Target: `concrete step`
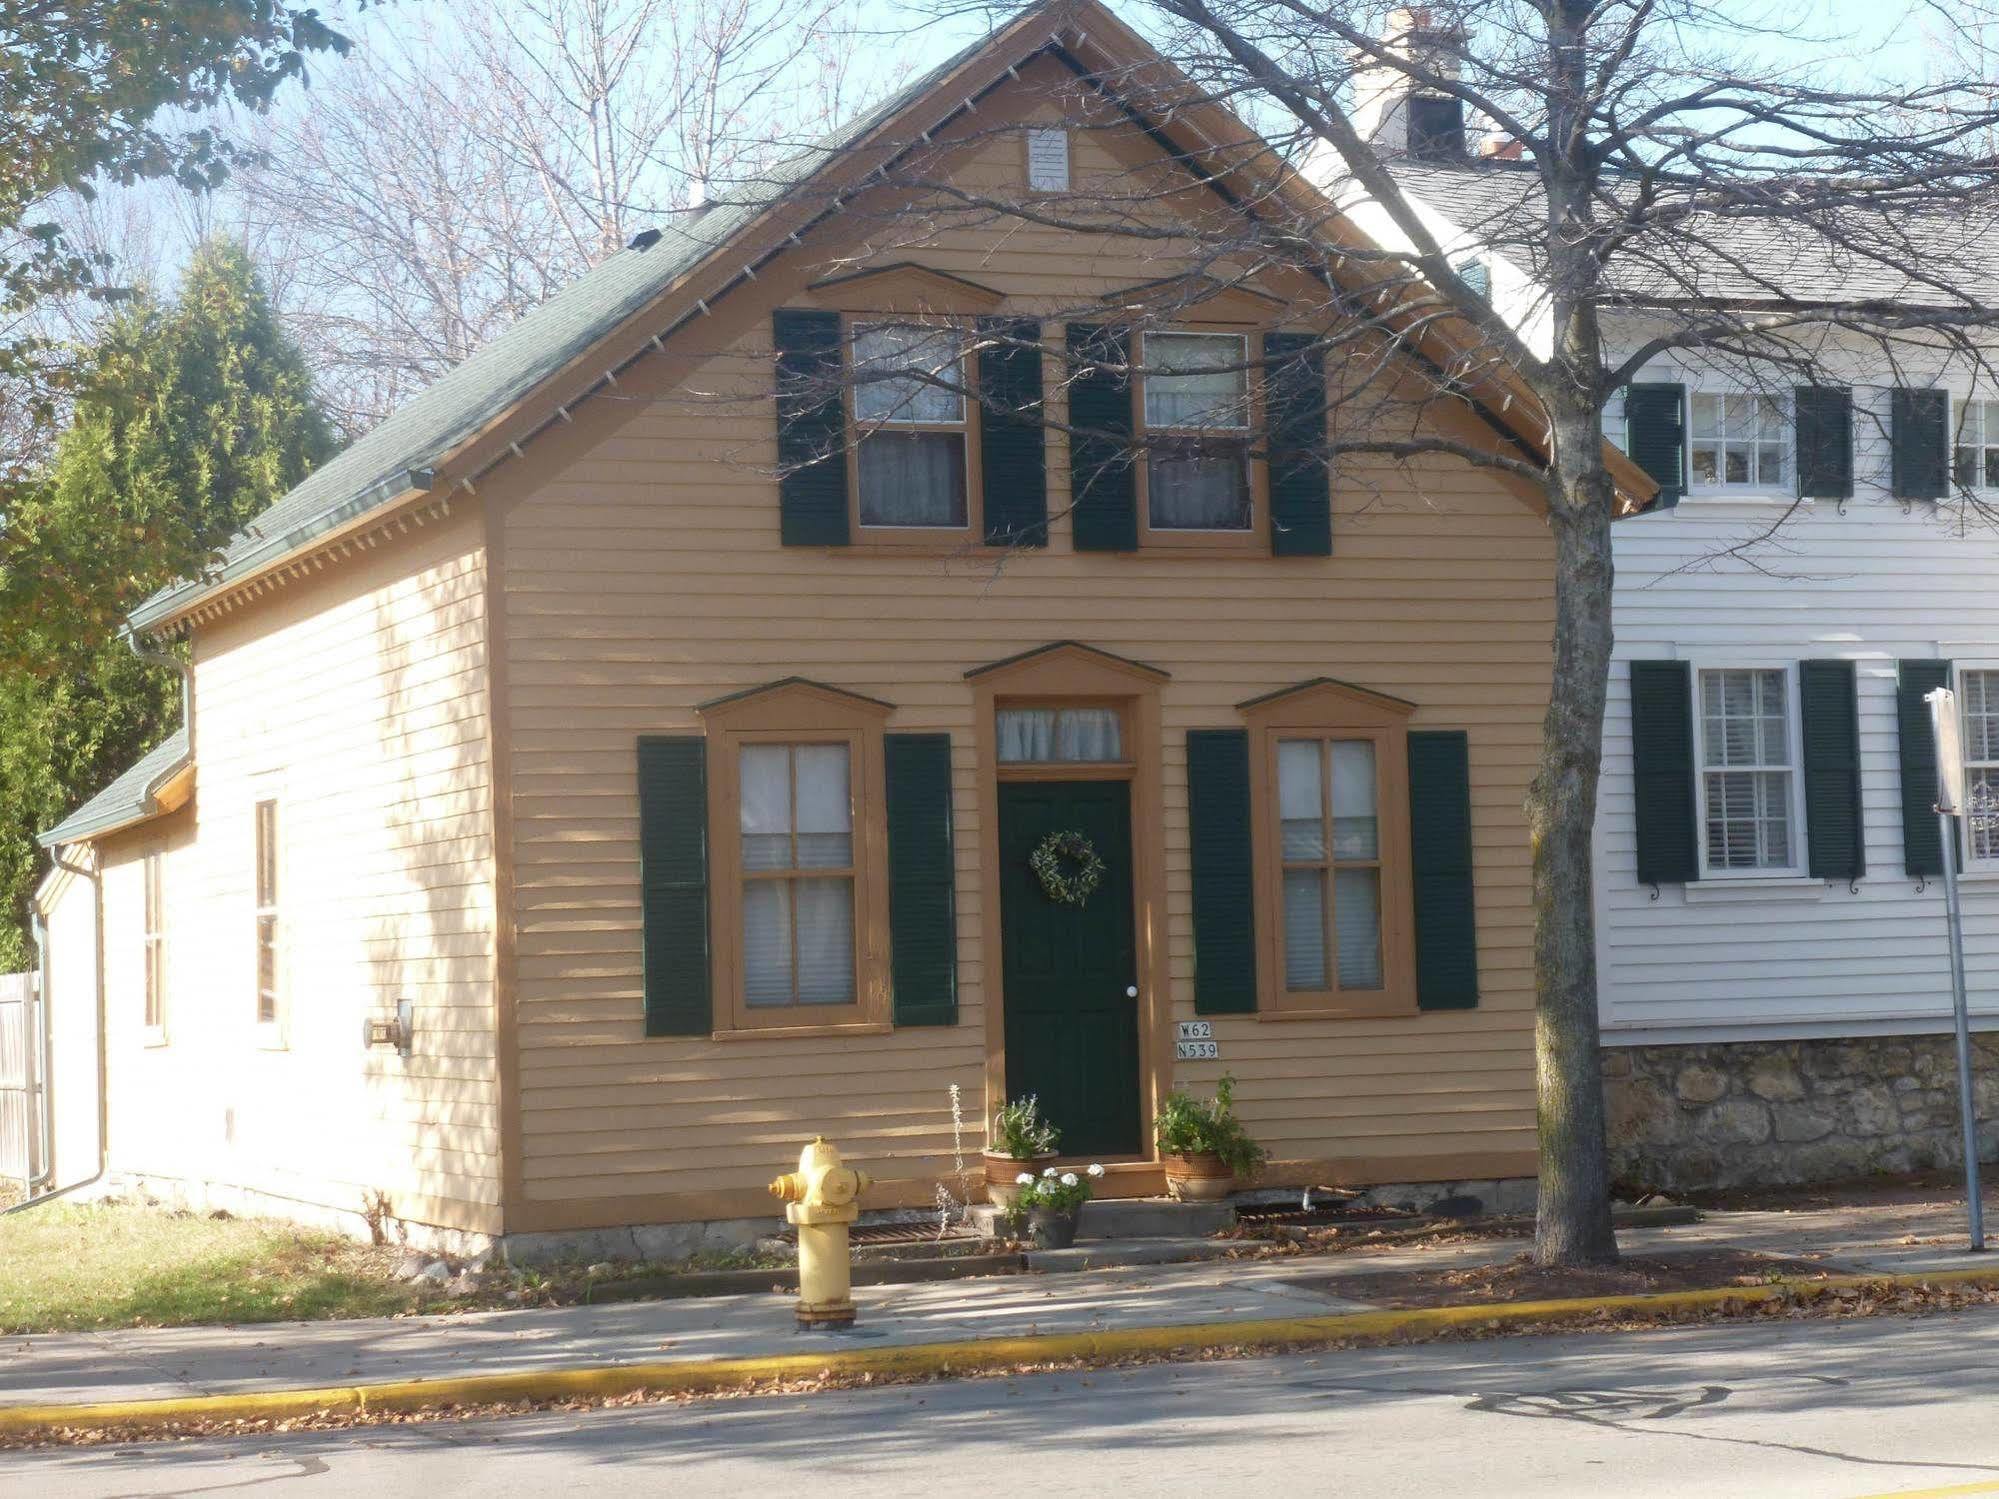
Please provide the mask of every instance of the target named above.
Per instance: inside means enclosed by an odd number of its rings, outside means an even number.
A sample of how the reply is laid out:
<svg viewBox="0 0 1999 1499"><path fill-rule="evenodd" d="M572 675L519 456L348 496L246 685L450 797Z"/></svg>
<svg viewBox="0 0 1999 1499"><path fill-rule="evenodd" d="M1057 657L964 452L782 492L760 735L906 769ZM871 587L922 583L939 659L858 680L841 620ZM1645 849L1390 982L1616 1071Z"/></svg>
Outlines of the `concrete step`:
<svg viewBox="0 0 1999 1499"><path fill-rule="evenodd" d="M1229 1202L1180 1202L1165 1198L1092 1200L1084 1205L1078 1222L1078 1240L1105 1240L1200 1239L1234 1225L1235 1211ZM1004 1214L992 1205L974 1205L969 1212L973 1226L986 1237L997 1237L1005 1232Z"/></svg>

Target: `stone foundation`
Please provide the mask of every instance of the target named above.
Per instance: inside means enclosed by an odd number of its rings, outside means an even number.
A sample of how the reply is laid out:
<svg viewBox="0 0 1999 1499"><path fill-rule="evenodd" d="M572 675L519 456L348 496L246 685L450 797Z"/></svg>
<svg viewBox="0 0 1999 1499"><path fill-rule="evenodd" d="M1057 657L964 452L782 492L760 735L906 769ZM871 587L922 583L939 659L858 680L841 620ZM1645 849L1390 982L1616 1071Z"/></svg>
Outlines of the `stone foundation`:
<svg viewBox="0 0 1999 1499"><path fill-rule="evenodd" d="M1796 1184L1952 1165L1961 1159L1955 1056L1950 1035L1616 1047L1605 1050L1604 1067L1613 1178L1625 1189L1691 1189ZM1999 1036L1973 1037L1981 1160L1999 1156Z"/></svg>

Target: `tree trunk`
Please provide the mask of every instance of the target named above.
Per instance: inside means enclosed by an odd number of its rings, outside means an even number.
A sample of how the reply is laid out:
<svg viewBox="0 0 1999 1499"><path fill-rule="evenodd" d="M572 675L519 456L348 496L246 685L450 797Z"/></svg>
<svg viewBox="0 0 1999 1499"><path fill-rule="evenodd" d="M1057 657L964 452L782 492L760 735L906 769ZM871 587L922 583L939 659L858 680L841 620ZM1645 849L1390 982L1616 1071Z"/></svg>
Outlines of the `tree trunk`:
<svg viewBox="0 0 1999 1499"><path fill-rule="evenodd" d="M1553 677L1537 772L1528 795L1535 918L1537 1108L1540 1173L1534 1258L1540 1264L1612 1263L1618 1252L1611 1220L1595 965L1591 844L1612 629L1611 609L1613 485L1601 459L1599 427L1593 411L1555 412L1556 457L1550 476L1550 518L1557 546Z"/></svg>

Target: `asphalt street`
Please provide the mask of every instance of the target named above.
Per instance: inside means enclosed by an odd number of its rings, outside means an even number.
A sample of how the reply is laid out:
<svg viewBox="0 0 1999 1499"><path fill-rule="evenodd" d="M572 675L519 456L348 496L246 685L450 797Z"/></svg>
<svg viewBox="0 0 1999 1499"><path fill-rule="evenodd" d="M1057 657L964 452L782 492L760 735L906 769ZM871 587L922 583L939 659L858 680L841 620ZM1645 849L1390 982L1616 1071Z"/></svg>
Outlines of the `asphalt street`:
<svg viewBox="0 0 1999 1499"><path fill-rule="evenodd" d="M1999 1312L1921 1318L1741 1325L1669 1332L1526 1338L825 1394L216 1441L0 1454L0 1494L10 1499L95 1499L209 1495L436 1496L855 1494L875 1499L960 1492L1042 1494L1458 1496L1683 1495L1842 1499L1881 1495L1999 1495Z"/></svg>

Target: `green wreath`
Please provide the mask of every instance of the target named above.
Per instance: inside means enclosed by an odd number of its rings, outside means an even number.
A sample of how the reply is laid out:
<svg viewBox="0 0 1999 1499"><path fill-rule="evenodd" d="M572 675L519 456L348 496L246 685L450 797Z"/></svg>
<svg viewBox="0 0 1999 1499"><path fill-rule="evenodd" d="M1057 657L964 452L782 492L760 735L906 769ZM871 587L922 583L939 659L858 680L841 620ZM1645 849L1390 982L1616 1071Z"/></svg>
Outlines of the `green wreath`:
<svg viewBox="0 0 1999 1499"><path fill-rule="evenodd" d="M1030 866L1049 899L1061 904L1082 906L1098 886L1106 870L1104 862L1088 839L1078 831L1050 833L1030 856Z"/></svg>

